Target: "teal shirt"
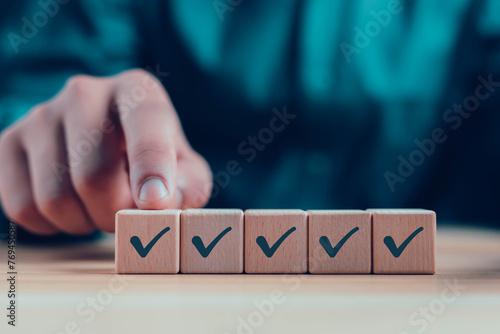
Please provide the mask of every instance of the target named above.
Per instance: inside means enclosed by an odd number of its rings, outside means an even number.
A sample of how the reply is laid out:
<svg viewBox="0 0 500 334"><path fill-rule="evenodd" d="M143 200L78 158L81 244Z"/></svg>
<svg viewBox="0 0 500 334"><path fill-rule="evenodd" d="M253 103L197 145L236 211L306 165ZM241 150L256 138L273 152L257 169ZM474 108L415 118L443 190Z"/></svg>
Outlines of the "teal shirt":
<svg viewBox="0 0 500 334"><path fill-rule="evenodd" d="M214 172L216 185L210 206L252 208L284 207L305 208L424 207L437 210L441 217L452 219L498 220L495 195L500 183L498 175L500 142L498 132L499 87L490 86L489 96L467 117L453 109L454 104L463 104L483 81L500 82L500 1L448 0L391 1L335 0L217 1L181 0L162 1L76 0L50 7L27 0L12 2L0 16L1 53L0 64L0 124L6 127L24 114L34 105L52 97L73 74L111 75L137 66L170 73L163 81L179 114L188 137L195 148L207 158ZM271 121L285 109L291 118L281 131L269 131ZM251 137L260 135L260 144L253 145Z"/></svg>

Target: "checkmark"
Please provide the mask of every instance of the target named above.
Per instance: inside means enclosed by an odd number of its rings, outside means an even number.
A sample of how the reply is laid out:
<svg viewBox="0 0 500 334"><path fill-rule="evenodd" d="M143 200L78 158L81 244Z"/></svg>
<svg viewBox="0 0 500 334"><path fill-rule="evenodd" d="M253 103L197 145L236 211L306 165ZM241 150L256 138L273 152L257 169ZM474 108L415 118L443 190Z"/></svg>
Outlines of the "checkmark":
<svg viewBox="0 0 500 334"><path fill-rule="evenodd" d="M401 247L396 247L395 243L392 237L388 236L385 237L383 241L389 250L395 258L399 258L402 253L404 250L408 245L420 232L424 230L423 227L420 227L412 233L400 246Z"/></svg>
<svg viewBox="0 0 500 334"><path fill-rule="evenodd" d="M266 239L264 236L261 236L257 237L256 241L257 243L260 247L265 255L269 258L271 258L279 247L283 242L290 234L296 230L296 227L293 227L290 229L278 239L274 245L270 248Z"/></svg>
<svg viewBox="0 0 500 334"><path fill-rule="evenodd" d="M345 243L353 234L359 230L359 227L355 227L346 235L341 239L339 243L337 243L335 247L332 247L332 246L328 237L324 236L320 237L319 242L323 247L328 255L332 258L334 258Z"/></svg>
<svg viewBox="0 0 500 334"><path fill-rule="evenodd" d="M132 236L130 240L130 242L136 250L139 255L143 258L145 258L148 254L152 248L162 236L170 230L170 227L167 227L164 229L153 238L146 246L147 247L143 247L142 243L139 237L137 236Z"/></svg>
<svg viewBox="0 0 500 334"><path fill-rule="evenodd" d="M192 242L201 255L202 257L206 258L211 252L216 245L228 232L232 230L232 229L233 228L229 227L224 230L205 248L204 244L200 237L199 236L195 236L192 238Z"/></svg>

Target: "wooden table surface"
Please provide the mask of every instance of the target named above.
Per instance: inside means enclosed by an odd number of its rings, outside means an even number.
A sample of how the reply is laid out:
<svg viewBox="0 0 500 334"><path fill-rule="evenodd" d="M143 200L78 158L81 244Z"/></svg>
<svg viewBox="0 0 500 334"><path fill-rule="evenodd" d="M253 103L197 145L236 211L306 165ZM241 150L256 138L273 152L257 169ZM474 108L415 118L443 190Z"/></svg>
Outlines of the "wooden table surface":
<svg viewBox="0 0 500 334"><path fill-rule="evenodd" d="M114 240L111 236L97 241L61 246L17 246L18 283L18 326L14 329L7 325L5 315L1 317L0 333L201 333L396 333L500 333L500 231L485 229L438 227L437 275L141 275L115 275L114 270ZM2 310L7 305L6 280L2 280L1 299Z"/></svg>

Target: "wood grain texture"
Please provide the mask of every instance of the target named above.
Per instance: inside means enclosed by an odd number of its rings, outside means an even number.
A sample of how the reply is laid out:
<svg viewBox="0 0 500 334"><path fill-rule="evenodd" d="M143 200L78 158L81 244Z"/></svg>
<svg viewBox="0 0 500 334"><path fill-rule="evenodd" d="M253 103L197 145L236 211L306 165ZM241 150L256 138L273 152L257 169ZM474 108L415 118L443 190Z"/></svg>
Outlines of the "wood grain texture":
<svg viewBox="0 0 500 334"><path fill-rule="evenodd" d="M238 333L241 319L248 323L248 317L262 311L254 305L269 302L272 291L282 291L286 301L276 306L270 317L263 316L262 326L250 328L255 333L285 333L290 334L331 333L333 328L340 332L380 334L397 333L417 333L421 326L411 326L408 317L417 311L419 319L423 319L419 307L428 310L444 297L455 299L446 305L446 310L441 314L428 313L436 319L428 323L425 334L469 334L478 332L500 333L499 311L500 289L500 230L480 228L474 221L467 226L437 225L437 275L183 275L115 275L114 260L115 237L107 234L92 241L36 244L18 242L16 252L19 257L19 322L14 330L4 320L0 324L0 333L134 333L157 333L159 328L168 333ZM2 278L0 286L2 305L7 305L8 281ZM447 285L456 283L467 288L458 290L460 296L451 292ZM75 321L79 330L66 331L65 325ZM102 311L97 311L87 303L91 299ZM96 315L89 321L89 313Z"/></svg>
<svg viewBox="0 0 500 334"><path fill-rule="evenodd" d="M305 211L299 210L245 210L245 273L307 273L307 215ZM275 251L272 257L267 257L264 253L262 249L257 243L257 238L261 236L265 238L270 248L286 233L293 228L295 228Z"/></svg>
<svg viewBox="0 0 500 334"><path fill-rule="evenodd" d="M116 213L116 224L115 265L117 273L169 273L174 274L179 272L180 226L180 218L181 210L123 210ZM162 235L150 250L146 257L141 257L131 242L131 237L138 236L144 248L163 230L169 226L170 230Z"/></svg>
<svg viewBox="0 0 500 334"><path fill-rule="evenodd" d="M243 222L243 211L238 209L189 209L182 212L181 217L181 273L243 273L243 252L244 244L243 235L244 231ZM211 243L228 228L232 228L220 238L220 239L213 247L207 256L203 257L199 250L195 246L193 242L193 237L199 237L203 243L204 247L209 248Z"/></svg>
<svg viewBox="0 0 500 334"><path fill-rule="evenodd" d="M371 273L371 265L372 261L371 248L371 213L359 210L307 210L308 218L309 256L309 272L313 274L342 273ZM349 234L351 234L338 250L334 248ZM328 240L329 244L323 246L319 239ZM329 255L325 249L327 246L331 254ZM336 252L332 258L333 252Z"/></svg>
<svg viewBox="0 0 500 334"><path fill-rule="evenodd" d="M373 272L377 274L389 273L414 274L434 274L436 270L436 216L433 211L418 209L371 209L366 211L372 212L372 229L373 237L372 241L373 263ZM396 246L400 247L410 235L416 232L420 228L424 229L412 239L398 257L392 253L384 240L386 238L391 238Z"/></svg>

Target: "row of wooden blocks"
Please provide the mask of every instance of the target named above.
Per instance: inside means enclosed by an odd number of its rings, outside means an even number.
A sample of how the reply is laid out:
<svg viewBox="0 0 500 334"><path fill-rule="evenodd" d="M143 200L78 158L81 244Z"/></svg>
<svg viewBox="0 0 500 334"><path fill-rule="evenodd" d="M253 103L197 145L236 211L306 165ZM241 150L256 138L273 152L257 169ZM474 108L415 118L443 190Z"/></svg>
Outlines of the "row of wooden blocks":
<svg viewBox="0 0 500 334"><path fill-rule="evenodd" d="M116 244L115 263L117 273L303 273L320 274L375 273L434 274L435 270L436 246L436 214L432 211L419 209L329 210L248 210L244 212L238 209L189 209L184 211L178 210L121 210L116 215Z"/></svg>

